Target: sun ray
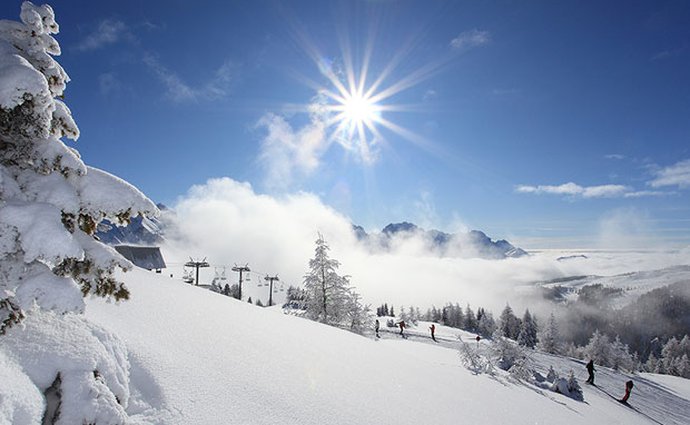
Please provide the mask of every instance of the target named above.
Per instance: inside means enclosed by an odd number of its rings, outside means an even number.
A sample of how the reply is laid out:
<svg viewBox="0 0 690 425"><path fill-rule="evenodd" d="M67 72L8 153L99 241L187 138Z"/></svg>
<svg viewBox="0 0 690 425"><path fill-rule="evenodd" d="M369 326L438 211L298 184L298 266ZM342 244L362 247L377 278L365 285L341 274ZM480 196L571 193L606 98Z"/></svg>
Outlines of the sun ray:
<svg viewBox="0 0 690 425"><path fill-rule="evenodd" d="M428 104L422 104L422 99L416 104L403 104L392 101L396 96L437 75L455 56L450 52L443 57L433 61L423 60L424 65L415 67L396 77L399 70L412 64L413 53L421 51L424 27L410 33L383 62L376 61L374 54L378 27L371 21L366 36L360 39L364 41L361 47L348 36L345 26L335 28L340 55L335 58L324 55L306 35L303 26L293 27L297 43L303 46L306 53L316 65L324 81L320 84L311 79L302 78L308 86L315 89L318 95L311 102L318 102L318 115L314 115L325 127L329 143L335 141L350 151L358 153L367 162L375 157L380 146L393 147L390 142L396 140L406 140L428 152L442 156L441 149L434 143L402 125L400 121L395 119L394 114L401 112L413 113L430 111ZM311 105L304 109L313 113L314 109ZM386 140L386 136L393 137L391 141ZM295 26L299 23L295 18Z"/></svg>

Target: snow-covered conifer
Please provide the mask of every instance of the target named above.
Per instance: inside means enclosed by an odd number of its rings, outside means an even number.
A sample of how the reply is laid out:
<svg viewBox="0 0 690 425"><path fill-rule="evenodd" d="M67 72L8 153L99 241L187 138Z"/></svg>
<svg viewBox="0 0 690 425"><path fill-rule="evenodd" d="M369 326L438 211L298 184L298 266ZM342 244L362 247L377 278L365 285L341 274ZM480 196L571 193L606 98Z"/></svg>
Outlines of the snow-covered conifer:
<svg viewBox="0 0 690 425"><path fill-rule="evenodd" d="M496 324L492 314L482 309L483 313L478 322L478 327L477 332L484 336L491 336L495 332L496 328Z"/></svg>
<svg viewBox="0 0 690 425"><path fill-rule="evenodd" d="M678 375L675 362L676 358L680 357L682 353L680 343L675 337L671 337L666 343L663 347L661 353L661 361L664 373L672 375Z"/></svg>
<svg viewBox="0 0 690 425"><path fill-rule="evenodd" d="M304 278L306 301L306 314L313 320L336 326L344 326L357 332L363 330L369 320L369 306L362 305L357 294L350 285L348 276L341 276L336 272L340 264L337 260L329 258L328 252L330 248L320 233L316 245L314 258L309 260L309 270Z"/></svg>
<svg viewBox="0 0 690 425"><path fill-rule="evenodd" d="M463 328L471 332L475 332L477 329L477 320L474 312L471 308L469 304L466 305L464 316L464 324Z"/></svg>
<svg viewBox="0 0 690 425"><path fill-rule="evenodd" d="M609 339L606 335L602 334L596 329L589 341L588 345L584 349L584 355L588 358L593 360L597 364L605 366L609 366L611 363L611 344Z"/></svg>
<svg viewBox="0 0 690 425"><path fill-rule="evenodd" d="M530 313L528 309L527 309L524 314L520 327L520 332L519 332L517 340L519 344L530 348L534 348L537 343L537 326L536 322Z"/></svg>
<svg viewBox="0 0 690 425"><path fill-rule="evenodd" d="M650 354L647 361L644 365L644 371L651 373L656 373L659 361L657 357L652 353L653 354Z"/></svg>
<svg viewBox="0 0 690 425"><path fill-rule="evenodd" d="M617 335L613 343L612 343L610 352L611 354L610 362L609 366L616 370L620 368L630 371L634 370L634 365L632 357L629 352L629 348L627 344L623 344Z"/></svg>
<svg viewBox="0 0 690 425"><path fill-rule="evenodd" d="M500 325L501 335L508 338L515 339L518 337L520 328L520 320L515 316L511 307L507 304L503 311L500 317Z"/></svg>
<svg viewBox="0 0 690 425"><path fill-rule="evenodd" d="M83 296L91 294L121 300L129 297L128 289L114 278L115 268L128 269L133 266L115 251L94 238L95 227L104 219L123 224L133 215L157 212L155 205L133 186L105 172L85 165L76 150L63 144L62 137L77 140L79 131L66 104L61 99L69 78L63 69L52 57L60 54L60 48L53 36L59 29L52 10L48 5L37 6L25 1L21 9L21 22L0 21L0 259L0 333L34 307L61 312L84 310Z"/></svg>
<svg viewBox="0 0 690 425"><path fill-rule="evenodd" d="M410 306L408 312L407 317L410 323L416 326L418 323L418 318L416 310L414 307Z"/></svg>
<svg viewBox="0 0 690 425"><path fill-rule="evenodd" d="M348 304L347 313L350 329L354 332L362 334L368 327L371 320L371 310L369 305L362 304L360 295L353 291L350 291L350 296Z"/></svg>
<svg viewBox="0 0 690 425"><path fill-rule="evenodd" d="M678 372L678 376L685 378L690 378L690 360L687 354L683 354L682 357L678 358L677 359L675 366L676 371Z"/></svg>
<svg viewBox="0 0 690 425"><path fill-rule="evenodd" d="M544 351L553 354L560 354L561 350L561 339L558 327L554 314L552 312L547 323L539 337L539 348Z"/></svg>
<svg viewBox="0 0 690 425"><path fill-rule="evenodd" d="M134 215L158 212L156 206L133 186L114 176L84 164L77 151L63 143L62 138L77 140L80 132L62 98L69 77L53 57L60 54L60 48L53 36L59 30L51 6L23 2L19 22L0 21L0 331L3 349L23 363L23 369L41 394L53 387L58 402L45 412L46 420L58 424L89 423L127 423L129 367L125 346L116 336L88 322L78 314L84 310L83 296L94 295L120 300L129 298L129 290L114 277L115 269L129 270L132 264L93 236L98 225L104 219L124 225ZM10 327L24 318L23 327Z"/></svg>
<svg viewBox="0 0 690 425"><path fill-rule="evenodd" d="M339 261L330 258L328 252L330 248L320 233L316 242L315 257L309 261L309 270L304 279L304 284L307 297L307 315L314 320L329 324L339 324L345 317L345 305L349 298L349 277L338 275L337 270L340 265Z"/></svg>

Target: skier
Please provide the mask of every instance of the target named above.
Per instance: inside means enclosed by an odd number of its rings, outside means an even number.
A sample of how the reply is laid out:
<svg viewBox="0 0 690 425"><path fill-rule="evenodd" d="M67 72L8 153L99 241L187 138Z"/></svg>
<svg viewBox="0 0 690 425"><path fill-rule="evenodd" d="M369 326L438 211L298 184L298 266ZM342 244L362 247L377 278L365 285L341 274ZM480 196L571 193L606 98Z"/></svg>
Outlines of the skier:
<svg viewBox="0 0 690 425"><path fill-rule="evenodd" d="M380 324L378 319L376 319L375 324L375 332L376 338L380 338L379 332Z"/></svg>
<svg viewBox="0 0 690 425"><path fill-rule="evenodd" d="M626 382L626 385L625 394L621 400L618 400L622 403L627 404L627 401L634 386L633 382L634 381L630 380Z"/></svg>
<svg viewBox="0 0 690 425"><path fill-rule="evenodd" d="M590 360L587 364L586 366L589 376L586 382L587 383L594 385L594 373L595 369L594 367L593 360Z"/></svg>
<svg viewBox="0 0 690 425"><path fill-rule="evenodd" d="M398 324L400 328L400 333L399 333L403 338L405 337L404 334L405 322L401 320Z"/></svg>
<svg viewBox="0 0 690 425"><path fill-rule="evenodd" d="M437 342L435 338L435 324L433 324L430 327L432 341Z"/></svg>

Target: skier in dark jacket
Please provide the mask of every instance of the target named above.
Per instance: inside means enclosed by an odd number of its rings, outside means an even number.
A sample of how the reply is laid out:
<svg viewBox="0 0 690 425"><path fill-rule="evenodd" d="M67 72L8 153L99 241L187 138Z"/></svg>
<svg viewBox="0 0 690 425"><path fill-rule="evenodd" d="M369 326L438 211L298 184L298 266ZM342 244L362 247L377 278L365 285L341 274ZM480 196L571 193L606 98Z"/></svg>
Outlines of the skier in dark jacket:
<svg viewBox="0 0 690 425"><path fill-rule="evenodd" d="M398 324L400 328L400 335L404 337L404 334L405 322L401 320Z"/></svg>
<svg viewBox="0 0 690 425"><path fill-rule="evenodd" d="M375 324L375 335L377 338L381 338L380 337L379 333L380 323L378 319L376 319Z"/></svg>
<svg viewBox="0 0 690 425"><path fill-rule="evenodd" d="M590 384L594 385L594 373L595 369L594 367L593 360L591 360L587 363L586 367L589 374L589 376L586 382Z"/></svg>
<svg viewBox="0 0 690 425"><path fill-rule="evenodd" d="M435 324L433 324L430 327L432 341L437 342L435 338Z"/></svg>

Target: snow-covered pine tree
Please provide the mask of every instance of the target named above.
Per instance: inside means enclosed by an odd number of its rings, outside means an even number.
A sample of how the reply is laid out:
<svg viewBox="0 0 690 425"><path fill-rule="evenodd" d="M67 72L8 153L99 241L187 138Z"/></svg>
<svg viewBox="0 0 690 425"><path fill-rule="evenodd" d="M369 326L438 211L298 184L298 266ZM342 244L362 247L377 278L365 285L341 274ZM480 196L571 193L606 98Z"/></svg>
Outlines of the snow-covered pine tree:
<svg viewBox="0 0 690 425"><path fill-rule="evenodd" d="M415 326L418 324L418 319L415 308L411 305L408 310L408 314L407 315L409 322Z"/></svg>
<svg viewBox="0 0 690 425"><path fill-rule="evenodd" d="M678 373L678 376L685 378L690 378L690 360L687 354L683 354L682 357L678 358L677 359L675 367Z"/></svg>
<svg viewBox="0 0 690 425"><path fill-rule="evenodd" d="M456 303L453 307L452 313L451 316L452 326L458 328L462 328L465 321L465 317L462 309L458 303Z"/></svg>
<svg viewBox="0 0 690 425"><path fill-rule="evenodd" d="M350 291L349 304L347 309L347 313L350 329L352 331L361 334L368 328L371 321L371 310L369 305L362 304L360 295L352 290Z"/></svg>
<svg viewBox="0 0 690 425"><path fill-rule="evenodd" d="M627 344L622 343L619 336L616 337L612 344L610 352L611 354L611 362L610 366L615 370L621 368L628 371L632 371L634 368L632 357L629 352L629 348Z"/></svg>
<svg viewBox="0 0 690 425"><path fill-rule="evenodd" d="M464 316L464 324L463 328L468 331L472 332L476 332L478 324L474 312L471 308L469 302L466 306Z"/></svg>
<svg viewBox="0 0 690 425"><path fill-rule="evenodd" d="M41 395L52 389L57 401L44 411L46 422L55 424L94 423L122 424L127 422L126 410L129 398L129 367L125 345L114 334L85 320L79 313L84 311L83 296L94 295L121 300L130 297L127 288L113 276L116 269L129 270L133 265L93 236L97 226L104 219L120 224L127 223L130 217L142 213L157 213L155 205L133 186L105 172L85 165L76 150L65 145L61 138L78 139L79 131L68 108L62 101L68 76L53 57L60 54L60 48L53 36L59 30L51 6L23 2L19 22L0 21L0 329L3 350L10 352L22 365L22 369ZM22 327L11 326L23 319ZM39 358L40 368L34 363Z"/></svg>
<svg viewBox="0 0 690 425"><path fill-rule="evenodd" d="M562 344L557 322L553 313L551 313L547 323L540 335L538 344L540 349L548 353L555 354L560 354Z"/></svg>
<svg viewBox="0 0 690 425"><path fill-rule="evenodd" d="M349 276L341 276L336 272L340 264L337 260L329 258L328 252L330 248L320 233L316 241L315 256L309 262L309 270L303 279L306 293L306 315L313 320L332 325L345 325L347 320L351 318L350 309L361 304L351 302L355 293L350 286Z"/></svg>
<svg viewBox="0 0 690 425"><path fill-rule="evenodd" d="M481 317L478 322L478 328L477 332L484 336L491 336L495 332L496 328L496 324L492 314L483 309L482 308L482 313Z"/></svg>
<svg viewBox="0 0 690 425"><path fill-rule="evenodd" d="M511 307L507 303L506 306L502 312L500 319L500 325L501 335L508 338L515 339L518 337L520 329L520 320L515 316Z"/></svg>
<svg viewBox="0 0 690 425"><path fill-rule="evenodd" d="M651 373L658 373L658 366L659 362L658 358L653 354L655 353L651 353L648 358L647 362L644 365L644 371Z"/></svg>
<svg viewBox="0 0 690 425"><path fill-rule="evenodd" d="M535 320L530 313L528 308L526 309L520 327L520 331L517 340L519 344L530 348L534 348L537 343L537 325Z"/></svg>
<svg viewBox="0 0 690 425"><path fill-rule="evenodd" d="M132 215L157 213L156 206L138 190L124 181L103 171L85 165L76 150L65 145L61 138L78 139L79 131L69 109L61 99L69 78L63 69L52 57L60 54L60 48L53 36L59 29L50 6L37 6L25 1L21 8L21 22L0 21L0 259L0 334L34 308L64 312L84 310L83 297L90 294L120 300L129 298L128 289L114 278L115 268L128 269L133 266L113 249L99 242L93 236L97 226L103 219L122 224L127 223Z"/></svg>
<svg viewBox="0 0 690 425"><path fill-rule="evenodd" d="M602 334L596 329L589 341L588 345L584 349L584 353L585 357L592 360L598 365L609 366L611 363L611 344L608 336Z"/></svg>
<svg viewBox="0 0 690 425"><path fill-rule="evenodd" d="M682 352L680 343L675 337L671 337L664 345L661 352L661 360L663 367L664 373L672 375L678 375L676 368L675 360L680 357Z"/></svg>

